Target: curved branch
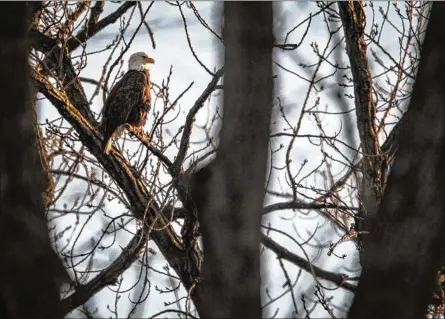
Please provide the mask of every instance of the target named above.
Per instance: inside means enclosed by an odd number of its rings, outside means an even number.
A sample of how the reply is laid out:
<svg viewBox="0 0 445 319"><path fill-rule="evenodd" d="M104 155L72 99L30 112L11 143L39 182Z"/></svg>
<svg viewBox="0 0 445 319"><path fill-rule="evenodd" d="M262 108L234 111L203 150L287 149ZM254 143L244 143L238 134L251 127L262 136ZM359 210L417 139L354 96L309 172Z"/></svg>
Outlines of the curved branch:
<svg viewBox="0 0 445 319"><path fill-rule="evenodd" d="M277 210L290 209L329 209L329 208L333 209L354 210L358 210L358 207L352 207L343 205L339 205L330 203L321 203L315 202L309 203L290 201L288 202L284 202L272 204L264 207L263 215L264 215Z"/></svg>
<svg viewBox="0 0 445 319"><path fill-rule="evenodd" d="M182 164L185 158L189 144L192 129L196 114L203 106L205 102L210 95L214 90L217 84L224 73L224 67L218 70L213 78L206 88L197 100L187 115L185 124L177 157L173 164L174 170L179 171Z"/></svg>
<svg viewBox="0 0 445 319"><path fill-rule="evenodd" d="M310 262L295 254L291 252L284 247L280 245L267 236L261 233L261 243L266 247L273 251L278 257L286 260L292 263L306 271L312 273L312 268L315 275L320 278L326 280L330 281L336 284L340 287L346 289L350 291L354 291L356 287L350 283L346 282L348 279L347 275L340 274L327 271L314 265L311 265Z"/></svg>
<svg viewBox="0 0 445 319"><path fill-rule="evenodd" d="M130 241L113 263L103 270L95 277L91 281L84 285L77 285L74 293L62 300L62 305L65 312L67 314L85 303L105 287L109 285L115 285L119 276L133 264L133 262L137 260L141 251L146 244L149 238L149 229L145 224L145 227L140 229Z"/></svg>
<svg viewBox="0 0 445 319"><path fill-rule="evenodd" d="M149 149L152 154L153 154L164 163L167 168L167 169L171 169L172 165L173 165L170 159L160 150L151 145L151 141L146 133L142 133L133 127L131 126L127 126L127 130L137 137L141 143Z"/></svg>

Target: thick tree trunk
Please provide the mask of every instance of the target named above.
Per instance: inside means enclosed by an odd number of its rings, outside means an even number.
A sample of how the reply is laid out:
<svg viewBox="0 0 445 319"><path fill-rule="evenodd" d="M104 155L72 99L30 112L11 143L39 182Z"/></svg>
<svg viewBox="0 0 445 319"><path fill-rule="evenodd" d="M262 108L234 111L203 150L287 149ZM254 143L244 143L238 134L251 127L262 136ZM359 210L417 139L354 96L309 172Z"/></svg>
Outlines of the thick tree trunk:
<svg viewBox="0 0 445 319"><path fill-rule="evenodd" d="M423 318L431 299L437 271L443 262L443 246L445 238L445 82L445 35L442 31L445 19L445 3L434 2L423 47L417 79L404 125L402 129L399 147L377 216L369 218L371 234L365 238L362 267L363 271L353 304L350 310L349 318L371 319L378 318L397 318L412 319Z"/></svg>
<svg viewBox="0 0 445 319"><path fill-rule="evenodd" d="M215 162L196 174L195 185L193 193L196 204L203 237L204 259L202 269L202 283L197 287L198 298L196 304L201 318L261 318L260 277L260 233L261 211L263 204L269 130L272 105L272 2L225 2L224 7L224 23L225 63L223 124L220 134L220 144Z"/></svg>
<svg viewBox="0 0 445 319"><path fill-rule="evenodd" d="M28 47L26 39L29 19L26 2L2 2L0 7L0 95L2 99L0 123L0 268L0 318L62 318L59 292L61 280L67 276L59 259L51 248L41 195L45 187L45 174L42 170L36 149L36 137L33 127L33 114L31 105L28 66Z"/></svg>

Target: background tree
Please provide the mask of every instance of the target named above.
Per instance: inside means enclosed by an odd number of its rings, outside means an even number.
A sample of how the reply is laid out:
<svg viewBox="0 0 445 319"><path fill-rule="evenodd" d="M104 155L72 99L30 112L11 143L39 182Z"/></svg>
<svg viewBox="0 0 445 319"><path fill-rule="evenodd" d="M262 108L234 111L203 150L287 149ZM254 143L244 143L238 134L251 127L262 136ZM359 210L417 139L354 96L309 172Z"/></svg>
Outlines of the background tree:
<svg viewBox="0 0 445 319"><path fill-rule="evenodd" d="M1 29L0 34L0 91L3 98L2 107L2 116L0 120L0 143L1 153L0 168L1 172L0 195L0 238L1 242L0 263L0 317L5 318L63 318L59 294L60 286L68 277L59 258L52 249L44 209L46 195L42 197L47 187L46 175L38 154L36 134L34 130L32 99L33 94L29 82L29 69L28 62L29 48L27 40L27 34L30 18L29 11L26 2L10 2L0 4Z"/></svg>
<svg viewBox="0 0 445 319"><path fill-rule="evenodd" d="M445 122L443 107L445 106L445 82L441 80L445 67L442 57L445 53L444 36L439 32L435 32L443 26L445 5L438 2L432 5L428 29L422 48L422 57L406 120L402 128L400 144L379 210L378 215L367 218L370 222L370 235L366 238L363 253L362 274L350 313L350 318L393 318L398 316L405 318L419 318L425 315L425 311L432 300L432 292L437 283L436 274L443 260L442 246L444 242L444 232L443 197L445 174L444 166L445 144L444 136Z"/></svg>
<svg viewBox="0 0 445 319"><path fill-rule="evenodd" d="M215 159L222 119L219 96L224 91L222 59L212 58L227 42L220 30L222 12L217 5L189 2L113 3L87 2L42 2L35 16L39 20L29 31L33 50L31 56L31 78L44 101L38 103L39 123L55 184L55 202L48 209L52 238L71 275L72 284L62 297L66 311L77 317L80 311L89 316L186 316L199 315L199 287L196 282L201 254L193 211L197 197L208 199L205 194L191 195L187 186L195 171ZM274 4L274 91L265 200L261 214L262 307L264 316L299 317L341 316L348 311L360 273L357 246L366 240L368 226L362 218L376 213L393 159L418 66L422 38L427 21L429 4L424 2L385 3L357 2L353 3L301 2ZM133 51L151 51L159 67L152 72L155 101L145 134L127 135L119 142L119 151L106 156L101 153L101 139L96 130L104 97L126 67L124 62ZM430 310L440 314L440 306Z"/></svg>
<svg viewBox="0 0 445 319"><path fill-rule="evenodd" d="M220 141L214 162L201 170L193 177L192 196L197 207L197 216L203 236L204 258L202 265L201 281L196 292L201 300L197 306L200 316L206 318L261 318L260 279L260 260L259 251L260 241L261 211L263 204L268 141L272 104L272 46L273 42L272 27L272 2L226 2L224 6L224 29L223 34L225 46L224 57L225 73L223 119L219 137Z"/></svg>

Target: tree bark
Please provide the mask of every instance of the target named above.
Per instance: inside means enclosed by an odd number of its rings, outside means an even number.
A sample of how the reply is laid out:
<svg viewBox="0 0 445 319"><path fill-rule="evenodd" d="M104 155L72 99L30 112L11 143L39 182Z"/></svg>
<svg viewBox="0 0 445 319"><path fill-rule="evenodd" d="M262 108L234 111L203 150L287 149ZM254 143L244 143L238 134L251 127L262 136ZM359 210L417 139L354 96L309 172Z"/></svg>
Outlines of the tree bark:
<svg viewBox="0 0 445 319"><path fill-rule="evenodd" d="M8 2L0 4L0 95L2 99L2 115L0 119L0 271L0 318L63 318L60 303L60 285L67 276L60 260L51 247L41 194L45 188L45 174L42 169L36 148L36 137L33 127L33 115L30 96L27 34L30 18L26 2Z"/></svg>
<svg viewBox="0 0 445 319"><path fill-rule="evenodd" d="M402 127L399 146L378 214L369 219L371 232L364 242L364 247L361 279L350 311L349 318L369 319L374 318L400 318L411 319L424 317L432 295L437 271L444 260L443 245L445 237L445 195L445 79L445 35L442 31L445 18L445 3L435 2L432 6L429 24L423 45L422 54L417 77L405 123Z"/></svg>
<svg viewBox="0 0 445 319"><path fill-rule="evenodd" d="M371 71L368 64L367 47L365 40L365 33L366 19L364 7L364 1L354 1L350 0L337 2L345 36L346 50L349 59L354 86L355 106L357 122L357 127L360 139L362 150L364 154L361 166L363 176L358 187L359 191L359 208L358 215L355 221L355 230L360 231L365 230L368 217L377 213L377 208L381 201L383 193L383 189L387 159L387 154L382 153L380 148L376 125L377 113L376 106L373 97L373 81ZM362 239L359 234L358 239L359 248L362 246Z"/></svg>
<svg viewBox="0 0 445 319"><path fill-rule="evenodd" d="M223 124L220 133L220 143L215 161L207 167L197 173L194 180L193 197L197 206L203 239L204 258L201 277L202 281L197 290L199 299L196 305L201 318L261 318L260 279L260 231L261 213L263 205L269 129L272 105L272 2L225 2L224 7L224 23L225 63Z"/></svg>

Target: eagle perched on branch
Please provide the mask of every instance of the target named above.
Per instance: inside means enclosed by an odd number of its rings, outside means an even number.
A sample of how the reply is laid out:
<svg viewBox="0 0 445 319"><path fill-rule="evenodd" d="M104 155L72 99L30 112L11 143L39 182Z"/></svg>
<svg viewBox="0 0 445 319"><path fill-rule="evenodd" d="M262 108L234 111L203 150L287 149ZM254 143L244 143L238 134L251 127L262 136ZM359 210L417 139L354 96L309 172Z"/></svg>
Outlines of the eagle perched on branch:
<svg viewBox="0 0 445 319"><path fill-rule="evenodd" d="M154 59L150 58L145 52L138 52L131 55L128 62L128 70L124 76L114 85L106 101L102 111L102 120L100 124L100 131L103 135L105 144L104 153L108 154L112 146L112 141L118 138L123 132L126 125L129 125L142 131L147 119L147 114L151 107L150 82L150 76L149 69L150 65L155 63Z"/></svg>

